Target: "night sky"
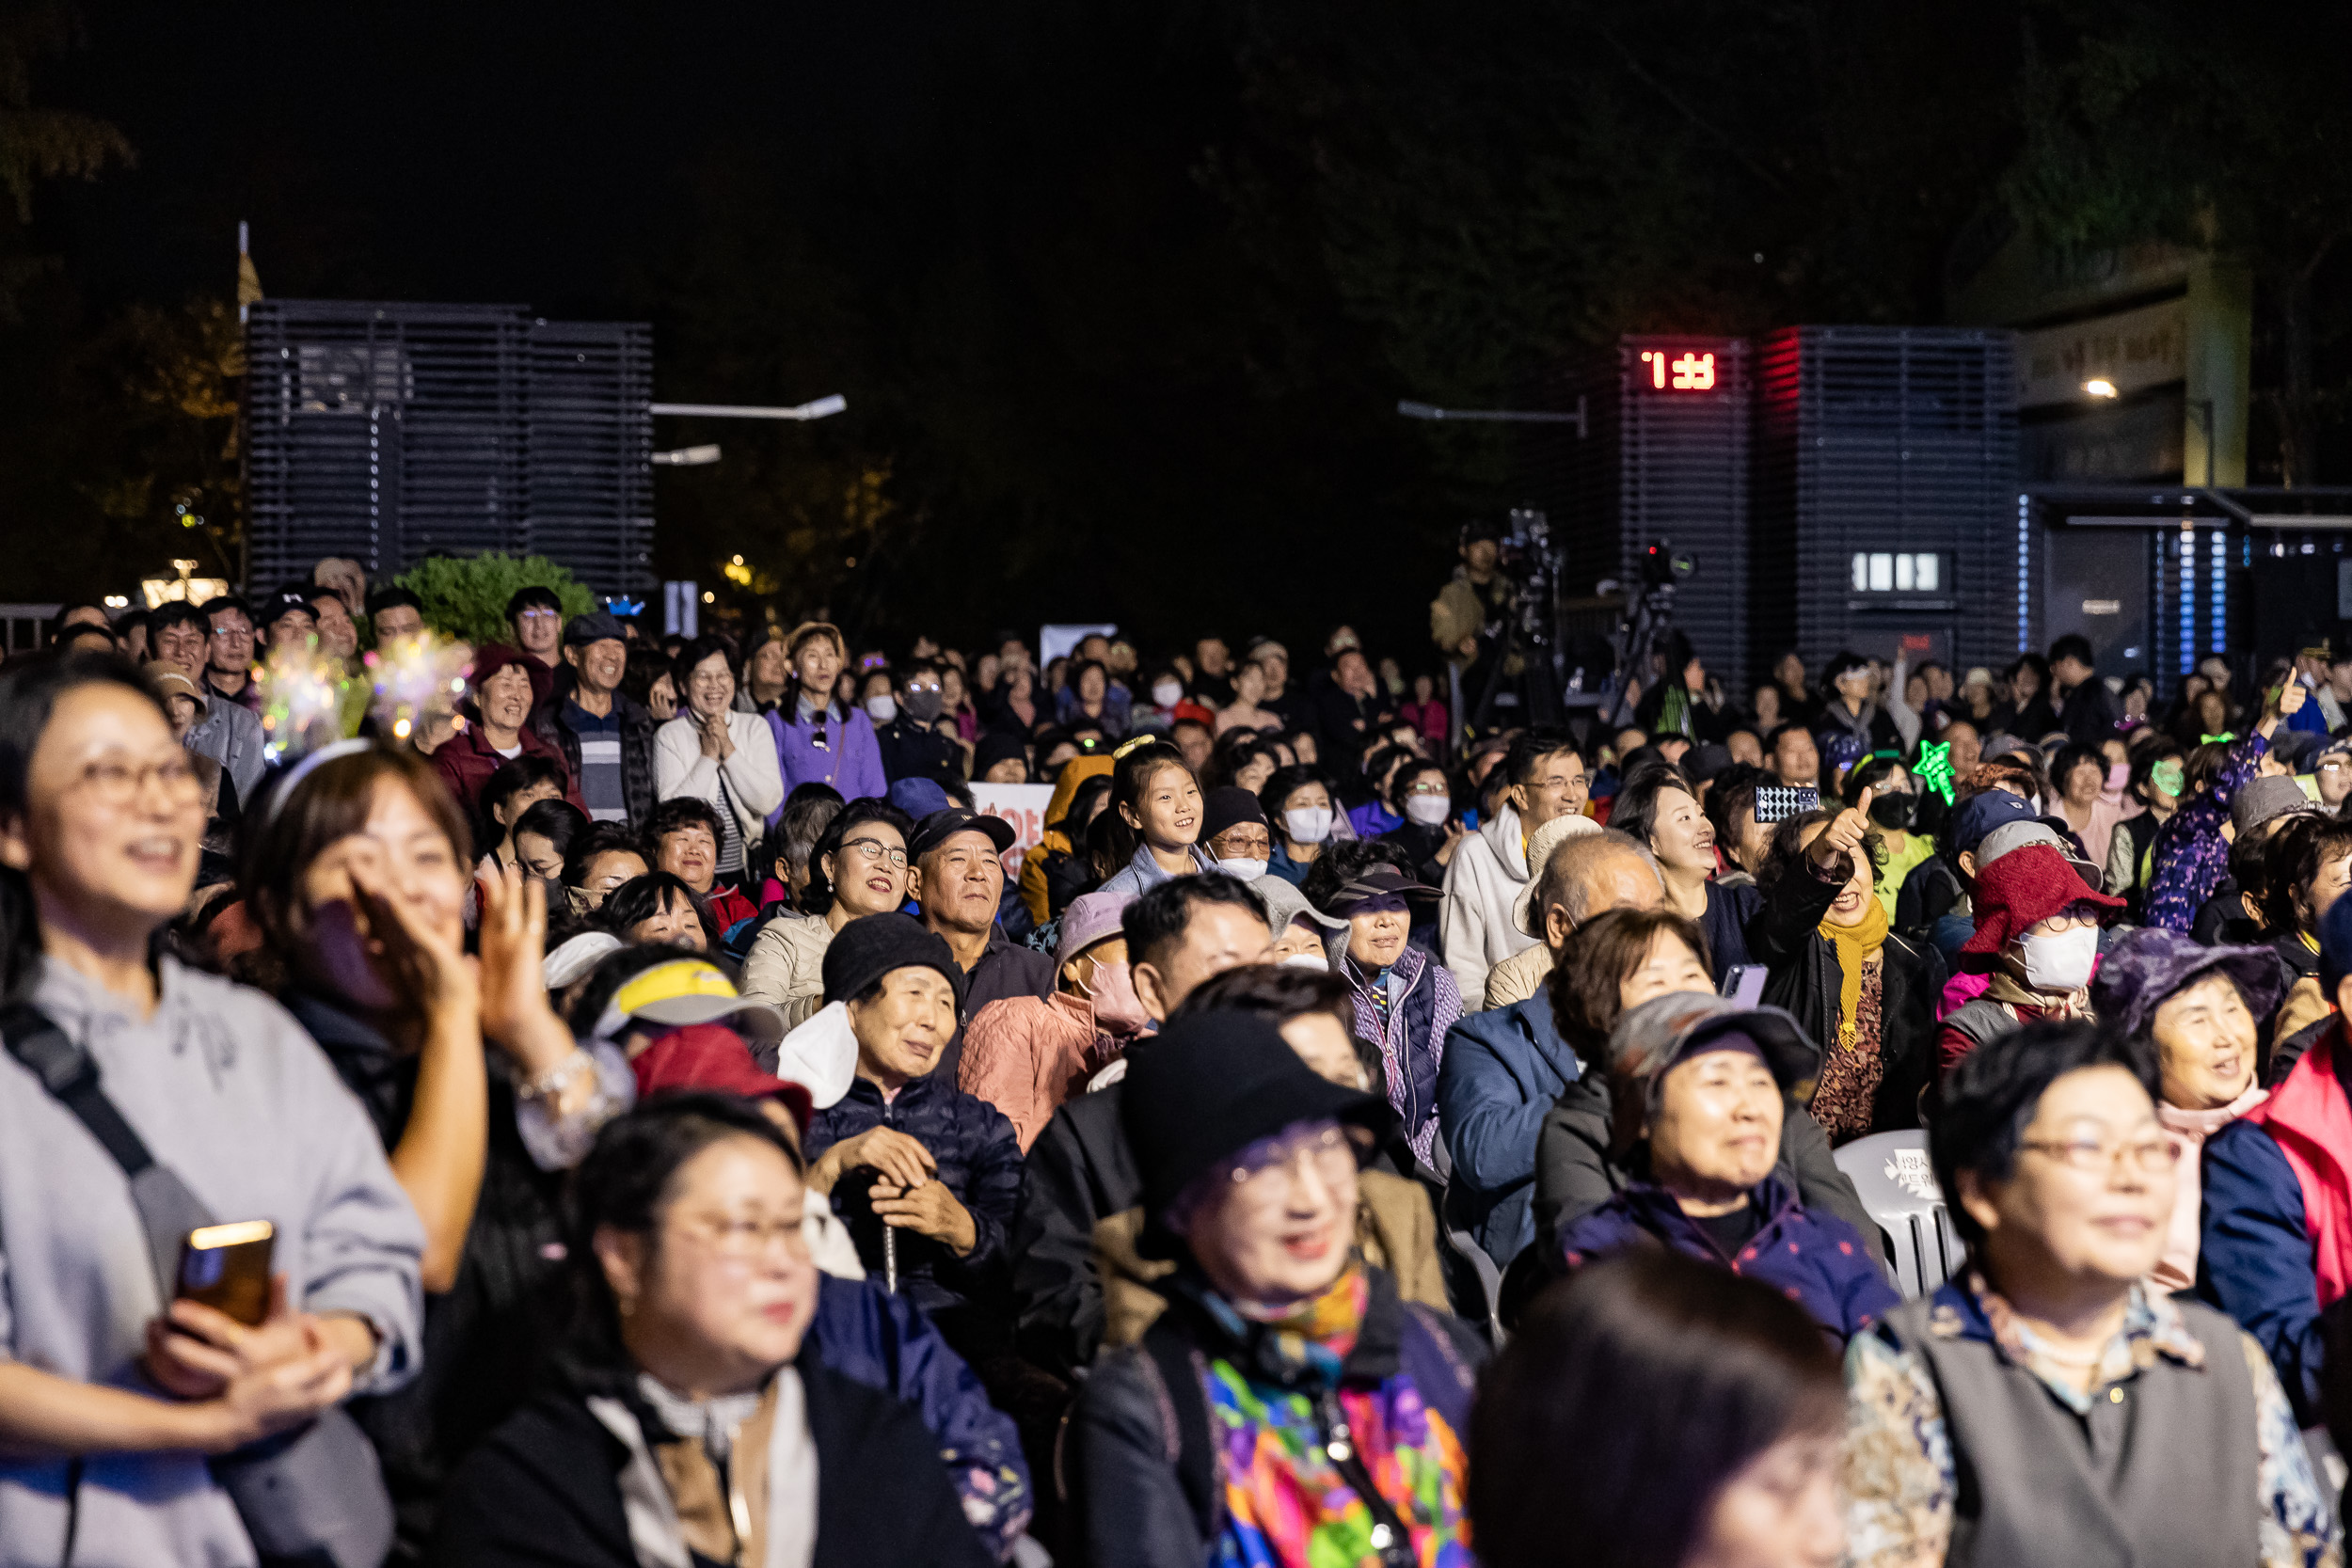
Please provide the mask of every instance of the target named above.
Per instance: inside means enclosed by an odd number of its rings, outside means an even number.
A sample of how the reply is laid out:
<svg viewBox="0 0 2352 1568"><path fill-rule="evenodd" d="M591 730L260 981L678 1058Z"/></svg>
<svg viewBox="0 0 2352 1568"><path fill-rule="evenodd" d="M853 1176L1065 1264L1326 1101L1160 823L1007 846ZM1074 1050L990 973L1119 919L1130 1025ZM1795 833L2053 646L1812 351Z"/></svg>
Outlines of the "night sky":
<svg viewBox="0 0 2352 1568"><path fill-rule="evenodd" d="M55 527L22 592L57 594L178 553L158 511L94 498L169 494L207 454L192 436L122 412L145 349L124 322L230 292L236 220L249 218L261 280L273 295L528 303L548 316L651 321L660 399L772 404L844 392L850 415L800 429L662 421L657 445L719 440L726 462L657 476L658 569L707 581L739 550L761 586L724 609L831 613L885 641L925 630L969 641L1045 617L1120 619L1148 640L1264 631L1316 645L1341 618L1417 664L1460 523L1519 499L1510 433L1399 420L1396 400L1526 407L1562 371L1628 331L1754 332L1795 322L1937 322L1955 234L1999 202L2072 244L2180 228L2185 189L2228 192L2221 215L2257 257L2257 472L2280 446L2261 387L2280 376L2274 278L2302 264L2352 198L2352 115L2304 21L2179 0L1925 0L1895 8L1860 0L1175 0L665 7L533 0L368 7L267 0L201 7L81 0L82 45L35 62L35 103L103 115L129 137L137 166L40 187L32 226L0 241L56 258L0 352L0 514ZM2319 438L2332 443L2352 382L2352 246L2314 271ZM2102 87L2108 43L2146 68L2131 91Z"/></svg>

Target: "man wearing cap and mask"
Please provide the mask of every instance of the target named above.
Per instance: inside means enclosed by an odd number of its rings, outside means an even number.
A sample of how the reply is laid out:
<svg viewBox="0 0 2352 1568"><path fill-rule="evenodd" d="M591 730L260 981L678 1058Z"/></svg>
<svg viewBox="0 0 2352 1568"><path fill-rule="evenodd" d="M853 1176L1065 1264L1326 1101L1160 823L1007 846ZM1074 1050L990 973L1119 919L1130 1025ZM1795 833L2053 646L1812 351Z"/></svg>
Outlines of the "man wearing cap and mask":
<svg viewBox="0 0 2352 1568"><path fill-rule="evenodd" d="M944 708L943 684L937 664L928 659L912 659L899 671L899 688L895 694L866 698L865 705L873 724L886 779L894 783L906 778L925 778L944 784L958 778L961 752L956 741L933 728Z"/></svg>
<svg viewBox="0 0 2352 1568"><path fill-rule="evenodd" d="M1581 1069L1573 1050L1558 1032L1545 978L1578 927L1613 908L1658 909L1664 900L1663 882L1648 851L1625 832L1597 829L1582 818L1563 818L1539 831L1530 848L1546 852L1544 866L1520 906L1521 927L1543 941L1493 973L1518 965L1531 974L1529 993L1458 1021L1446 1040L1438 1084L1439 1124L1454 1168L1448 1195L1490 1259L1504 1268L1535 1238L1533 1204L1538 1143L1545 1117ZM1551 832L1570 821L1587 825L1583 832ZM1541 957L1541 965L1519 965L1528 956Z"/></svg>
<svg viewBox="0 0 2352 1568"><path fill-rule="evenodd" d="M1041 999L1025 994L1002 998L974 1011L967 1026L957 1083L963 1091L993 1104L1010 1119L1025 1155L1058 1108L1120 1054L1150 1022L1135 989L1120 919L1134 895L1106 890L1084 895L1073 901L1061 916L1055 962L1060 984L1052 995Z"/></svg>
<svg viewBox="0 0 2352 1568"><path fill-rule="evenodd" d="M929 813L918 821L908 847L913 873L909 893L918 905L923 925L945 939L963 976L963 1018L968 1020L991 1003L1015 995L1045 1000L1054 994L1057 966L1049 956L1009 942L997 924L1006 880L1001 856L1014 845L1014 830L1005 819L956 805ZM945 1083L958 1083L964 1031L960 1027L937 1068Z"/></svg>
<svg viewBox="0 0 2352 1568"><path fill-rule="evenodd" d="M643 831L655 807L654 719L649 709L619 690L627 662L627 643L619 621L600 610L571 619L562 633L564 666L554 672L550 699L537 705L531 724L539 736L564 756L592 820L620 821Z"/></svg>

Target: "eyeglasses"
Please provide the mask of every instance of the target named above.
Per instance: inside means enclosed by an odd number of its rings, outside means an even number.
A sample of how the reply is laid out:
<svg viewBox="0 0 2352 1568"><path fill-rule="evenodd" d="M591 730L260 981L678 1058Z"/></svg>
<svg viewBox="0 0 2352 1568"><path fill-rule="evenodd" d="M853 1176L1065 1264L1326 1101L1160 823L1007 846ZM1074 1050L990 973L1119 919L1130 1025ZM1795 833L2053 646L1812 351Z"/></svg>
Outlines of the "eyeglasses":
<svg viewBox="0 0 2352 1568"><path fill-rule="evenodd" d="M1355 1145L1342 1127L1332 1126L1298 1137L1264 1139L1245 1148L1230 1166L1230 1179L1245 1200L1261 1207L1271 1207L1286 1200L1301 1165L1313 1170L1327 1186L1338 1183L1356 1171L1358 1164Z"/></svg>
<svg viewBox="0 0 2352 1568"><path fill-rule="evenodd" d="M196 798L200 786L195 772L184 754L138 766L117 761L96 761L84 768L80 780L82 790L99 804L108 808L121 808L137 799L151 780L160 784L167 798L176 802Z"/></svg>
<svg viewBox="0 0 2352 1568"><path fill-rule="evenodd" d="M903 870L908 865L908 856L903 848L890 847L876 839L869 837L846 841L841 847L857 849L867 862L875 863L886 860L894 869Z"/></svg>
<svg viewBox="0 0 2352 1568"><path fill-rule="evenodd" d="M2095 1175L2111 1169L2120 1155L2141 1175L2157 1175L2171 1171L2178 1164L2179 1150L2168 1138L2153 1136L2118 1143L2087 1136L2065 1140L2023 1140L2022 1147L2044 1153L2074 1169Z"/></svg>
<svg viewBox="0 0 2352 1568"><path fill-rule="evenodd" d="M810 1255L802 1221L797 1217L764 1221L705 1215L683 1221L685 1227L697 1234L717 1256L733 1262L754 1261L780 1251L789 1258L805 1259Z"/></svg>
<svg viewBox="0 0 2352 1568"><path fill-rule="evenodd" d="M240 639L250 640L256 634L251 626L239 626L232 624L213 628L210 634L213 638L231 641Z"/></svg>
<svg viewBox="0 0 2352 1568"><path fill-rule="evenodd" d="M519 621L534 621L562 619L561 611L542 608L522 610L515 618Z"/></svg>

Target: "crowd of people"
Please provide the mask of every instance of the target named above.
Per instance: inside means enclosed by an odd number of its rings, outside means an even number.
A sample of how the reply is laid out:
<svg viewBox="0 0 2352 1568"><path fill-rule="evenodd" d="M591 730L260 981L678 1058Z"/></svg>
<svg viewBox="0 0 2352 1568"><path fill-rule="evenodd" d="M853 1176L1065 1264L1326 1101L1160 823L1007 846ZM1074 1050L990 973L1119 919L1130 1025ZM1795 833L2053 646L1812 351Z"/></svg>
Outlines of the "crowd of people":
<svg viewBox="0 0 2352 1568"><path fill-rule="evenodd" d="M676 638L525 588L507 608L510 641L475 646L458 714L296 751L264 729L270 649L343 661L429 629L426 605L335 560L278 593L121 613L78 604L0 682L0 1563L800 1566L808 1564L1535 1565L2338 1564L2352 1374L2339 1305L2352 1285L2352 656L2315 646L2263 670L2217 654L2162 706L2152 684L2102 679L2079 638L1997 670L1788 657L1742 701L1672 634L1610 708L1480 733L1447 705L1513 655L1480 626L1495 587L1494 540L1471 536L1422 649L1378 660L1343 626L1312 658L1212 636L1157 657L1104 633L1041 665L1023 637L876 649L824 623ZM1907 1296L1839 1151L1889 1132L1924 1155L1957 1261ZM1041 841L1025 845L975 786L1051 784ZM227 1291L220 1251L261 1240L264 1286Z"/></svg>

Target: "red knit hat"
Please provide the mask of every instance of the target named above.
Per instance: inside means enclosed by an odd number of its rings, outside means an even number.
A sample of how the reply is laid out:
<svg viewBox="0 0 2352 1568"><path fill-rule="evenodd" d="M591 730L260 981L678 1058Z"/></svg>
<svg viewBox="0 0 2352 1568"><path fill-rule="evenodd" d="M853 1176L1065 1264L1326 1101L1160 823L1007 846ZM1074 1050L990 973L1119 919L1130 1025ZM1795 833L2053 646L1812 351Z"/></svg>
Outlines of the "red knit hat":
<svg viewBox="0 0 2352 1568"><path fill-rule="evenodd" d="M660 1036L641 1051L631 1063L641 1099L672 1089L713 1090L754 1099L772 1097L783 1101L803 1136L813 1113L813 1096L804 1085L762 1072L753 1059L751 1048L738 1033L717 1022L683 1026Z"/></svg>
<svg viewBox="0 0 2352 1568"><path fill-rule="evenodd" d="M1976 930L1962 945L1961 952L1994 954L2039 922L2079 903L2090 903L2108 915L2124 908L2124 900L2098 893L2086 884L2058 847L2034 842L2021 847L1979 868L1974 894Z"/></svg>

